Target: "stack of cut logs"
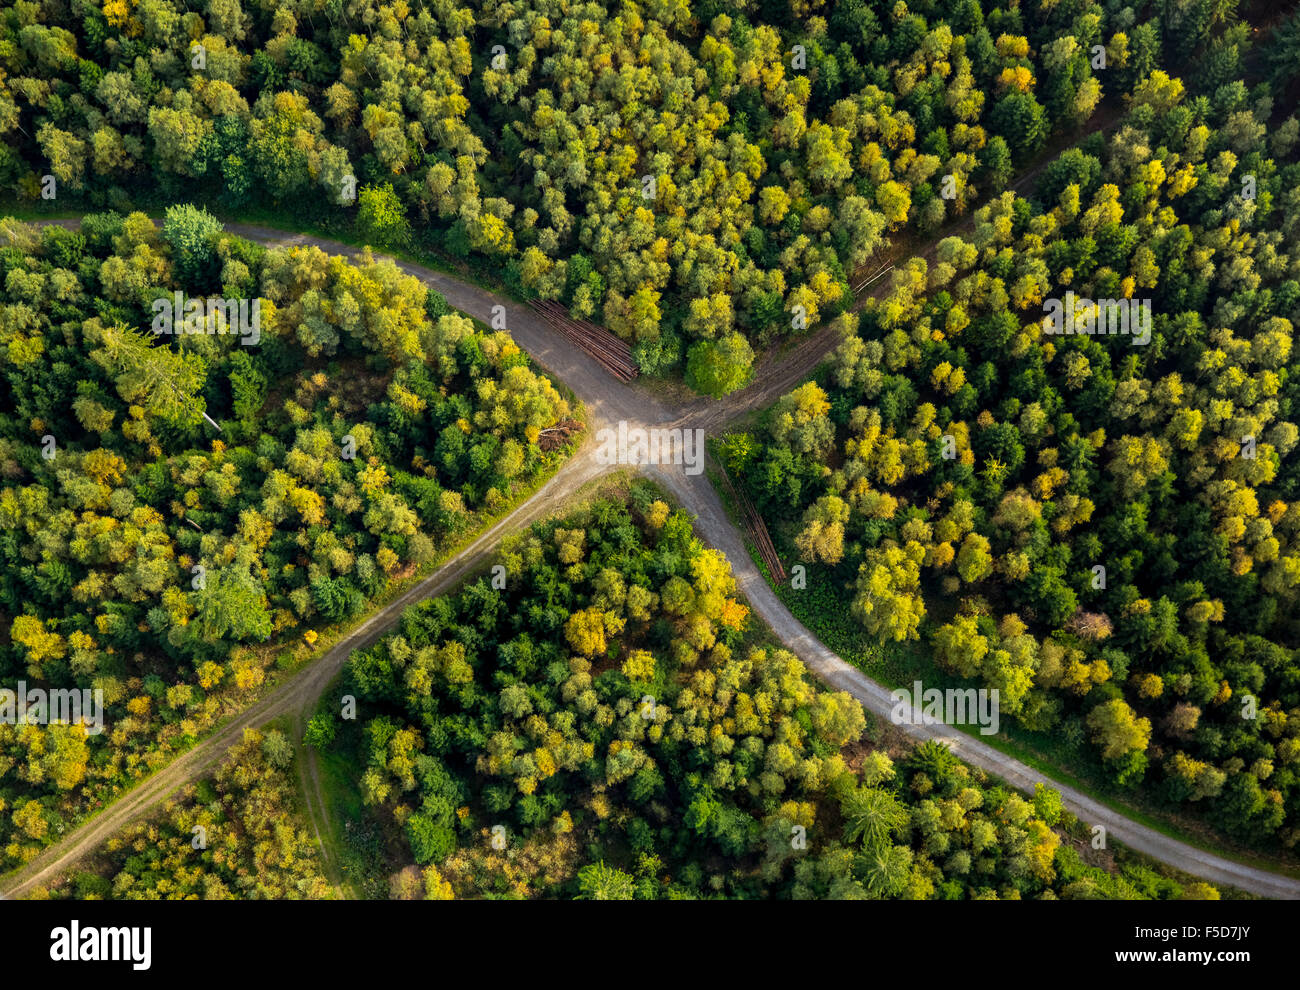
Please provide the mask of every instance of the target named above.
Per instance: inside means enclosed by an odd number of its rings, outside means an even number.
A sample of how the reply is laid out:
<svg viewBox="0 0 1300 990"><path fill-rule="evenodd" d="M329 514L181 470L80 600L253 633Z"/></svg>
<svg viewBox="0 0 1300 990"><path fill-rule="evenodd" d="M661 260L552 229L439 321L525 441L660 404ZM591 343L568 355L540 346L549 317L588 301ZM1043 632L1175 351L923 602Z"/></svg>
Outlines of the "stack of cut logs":
<svg viewBox="0 0 1300 990"><path fill-rule="evenodd" d="M628 382L637 377L639 370L632 355L631 346L608 330L588 321L572 319L563 304L550 300L533 300L530 305L564 336L582 348L607 370L621 381Z"/></svg>
<svg viewBox="0 0 1300 990"><path fill-rule="evenodd" d="M778 582L784 582L786 574L765 524L746 492L733 484L724 467L723 475L742 516L742 520L755 544L763 561L774 579Z"/></svg>

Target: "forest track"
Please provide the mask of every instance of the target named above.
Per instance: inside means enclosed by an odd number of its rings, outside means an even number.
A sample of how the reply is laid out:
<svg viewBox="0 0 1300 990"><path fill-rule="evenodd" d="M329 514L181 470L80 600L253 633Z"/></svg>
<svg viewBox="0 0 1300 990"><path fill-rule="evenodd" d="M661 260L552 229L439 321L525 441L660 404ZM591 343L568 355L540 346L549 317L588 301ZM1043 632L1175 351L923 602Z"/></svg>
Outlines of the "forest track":
<svg viewBox="0 0 1300 990"><path fill-rule="evenodd" d="M303 711L291 720L291 743L294 748L300 798L310 826L316 837L316 842L321 858L322 872L337 896L345 899L356 896L344 876L342 864L338 860L330 829L330 811L321 777L319 756L315 748L303 742L309 713Z"/></svg>
<svg viewBox="0 0 1300 990"><path fill-rule="evenodd" d="M4 896L19 897L66 871L105 839L183 785L210 769L247 729L284 714L309 715L352 651L373 644L389 630L409 603L448 591L489 559L500 537L562 509L578 489L615 466L601 464L591 438L541 489L418 584L371 617L317 661L81 827L0 882ZM720 417L693 400L674 410L661 400L613 378L589 354L560 335L532 310L447 274L399 260L399 267L441 292L452 306L488 323L494 305L506 306L509 333L536 361L570 387L587 408L591 433L625 419L629 426L715 428L780 395L793 375L789 362L769 363L760 369L746 399ZM1066 809L1091 826L1105 826L1108 836L1147 856L1199 877L1268 898L1300 899L1300 881L1203 851L1132 820L1078 790L1063 785L998 750L947 725L903 725L899 727L920 740L941 739L961 758L1030 793L1039 781L1060 791ZM888 718L894 704L890 691L830 651L790 613L755 566L707 474L687 475L682 465L659 465L644 469L694 515L699 536L728 556L740 591L779 639L829 687L848 692L870 711ZM226 230L268 245L313 245L330 254L354 257L362 252L341 242L254 225L228 224ZM805 353L797 364L804 376L820 361Z"/></svg>

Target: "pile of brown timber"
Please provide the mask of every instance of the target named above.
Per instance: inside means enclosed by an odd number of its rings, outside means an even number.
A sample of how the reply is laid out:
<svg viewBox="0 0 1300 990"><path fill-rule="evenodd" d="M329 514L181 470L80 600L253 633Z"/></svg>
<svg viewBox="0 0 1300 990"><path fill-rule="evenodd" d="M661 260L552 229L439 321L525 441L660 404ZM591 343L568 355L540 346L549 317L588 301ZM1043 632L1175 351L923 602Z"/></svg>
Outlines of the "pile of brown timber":
<svg viewBox="0 0 1300 990"><path fill-rule="evenodd" d="M637 377L639 372L629 344L608 330L588 321L572 319L564 305L551 300L533 300L530 305L564 336L587 352L603 367L621 381L628 382Z"/></svg>
<svg viewBox="0 0 1300 990"><path fill-rule="evenodd" d="M741 514L742 520L771 575L778 582L784 582L786 574L764 521L755 508L747 493L733 484L724 466L722 471L728 487Z"/></svg>

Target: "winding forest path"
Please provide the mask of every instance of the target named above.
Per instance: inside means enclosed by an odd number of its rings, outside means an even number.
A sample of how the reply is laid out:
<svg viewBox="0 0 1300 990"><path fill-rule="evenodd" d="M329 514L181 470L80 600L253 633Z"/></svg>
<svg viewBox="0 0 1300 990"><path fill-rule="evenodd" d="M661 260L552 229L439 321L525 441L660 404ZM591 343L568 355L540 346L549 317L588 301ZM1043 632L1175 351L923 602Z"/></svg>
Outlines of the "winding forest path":
<svg viewBox="0 0 1300 990"><path fill-rule="evenodd" d="M0 883L4 896L20 897L59 876L115 832L186 783L210 770L247 729L286 714L305 719L352 651L373 644L395 624L406 605L447 591L488 561L501 537L562 509L583 486L614 467L600 464L591 439L537 492L406 593L371 616L323 656L186 753ZM820 336L820 346L800 346L778 362L761 364L754 383L725 403L672 403L614 379L581 349L558 334L532 309L445 273L398 260L400 268L442 293L453 307L489 323L493 306L505 305L510 335L540 364L570 387L587 408L592 433L625 420L630 428L673 427L715 429L773 400L813 370L839 342L833 335ZM1164 835L1027 766L975 738L946 725L902 725L903 730L920 739L941 739L961 758L1030 793L1039 781L1060 791L1066 808L1090 826L1103 825L1109 836L1142 853L1185 872L1269 898L1300 899L1300 881L1226 859ZM870 712L888 719L894 703L888 690L830 651L789 612L757 569L706 474L688 475L681 465L655 465L643 469L696 517L698 534L728 557L740 591L779 639L831 688L848 692ZM329 254L355 256L361 252L340 242L248 224L227 224L227 230L263 244L314 246Z"/></svg>

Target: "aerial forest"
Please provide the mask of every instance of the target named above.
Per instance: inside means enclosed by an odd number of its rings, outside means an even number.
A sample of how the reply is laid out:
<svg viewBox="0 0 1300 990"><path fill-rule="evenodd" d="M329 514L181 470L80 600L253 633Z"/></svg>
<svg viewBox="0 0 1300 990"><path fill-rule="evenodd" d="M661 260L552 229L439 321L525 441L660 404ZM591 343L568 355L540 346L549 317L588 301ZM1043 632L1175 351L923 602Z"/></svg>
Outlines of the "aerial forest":
<svg viewBox="0 0 1300 990"><path fill-rule="evenodd" d="M1134 825L1295 883L1300 867L1300 260L1300 8L1248 0L12 0L0 5L0 885L55 860L26 895L54 899L1219 899L1246 893L1174 856L1109 845L1067 807L1077 791ZM919 683L996 698L1002 729L984 744L1060 789L1001 774L998 764L881 715L876 694ZM605 455L599 438L629 427L700 438L701 463ZM169 788L65 864L69 837L159 780ZM50 717L56 697L96 699L95 718ZM25 718L10 689L50 698Z"/></svg>

